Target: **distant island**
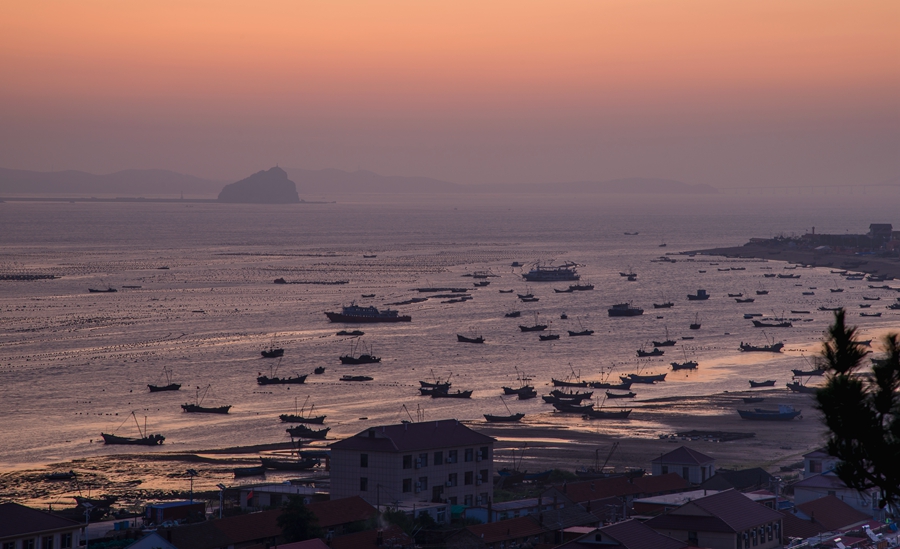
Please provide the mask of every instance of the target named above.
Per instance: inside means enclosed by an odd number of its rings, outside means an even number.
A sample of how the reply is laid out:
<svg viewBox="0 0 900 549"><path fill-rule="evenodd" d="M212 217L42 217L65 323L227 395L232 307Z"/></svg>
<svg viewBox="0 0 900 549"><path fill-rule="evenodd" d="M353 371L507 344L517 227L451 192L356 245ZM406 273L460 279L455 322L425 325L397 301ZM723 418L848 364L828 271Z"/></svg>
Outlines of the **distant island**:
<svg viewBox="0 0 900 549"><path fill-rule="evenodd" d="M287 172L277 166L266 170L260 171L244 179L225 186L218 196L218 201L227 203L283 204L296 203L301 202L296 188L296 184L288 178Z"/></svg>
<svg viewBox="0 0 900 549"><path fill-rule="evenodd" d="M100 175L74 170L43 172L0 168L0 199L27 200L23 195L42 200L58 200L64 196L77 200L120 201L174 201L187 196L193 200L229 203L312 203L308 200L301 200L298 196L315 197L355 194L509 194L519 193L546 194L619 194L694 195L719 193L717 188L704 184L691 184L676 180L660 178L624 178L601 181L569 181L545 183L464 185L424 176L388 176L366 170L346 171L332 168L316 170L277 167L258 172L242 180L222 186L226 183L165 170L126 170Z"/></svg>

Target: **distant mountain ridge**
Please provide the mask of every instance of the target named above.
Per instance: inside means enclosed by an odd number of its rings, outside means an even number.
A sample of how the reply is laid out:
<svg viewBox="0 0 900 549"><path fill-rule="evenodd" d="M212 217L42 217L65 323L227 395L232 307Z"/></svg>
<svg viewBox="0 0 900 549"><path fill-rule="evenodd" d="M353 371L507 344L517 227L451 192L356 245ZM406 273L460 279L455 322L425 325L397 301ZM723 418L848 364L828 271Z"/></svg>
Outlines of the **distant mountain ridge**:
<svg viewBox="0 0 900 549"><path fill-rule="evenodd" d="M0 168L0 193L7 194L110 194L136 196L141 195L166 196L178 196L182 193L193 195L213 195L221 189L223 183L167 170L153 169L132 169L99 175L73 170L45 172Z"/></svg>

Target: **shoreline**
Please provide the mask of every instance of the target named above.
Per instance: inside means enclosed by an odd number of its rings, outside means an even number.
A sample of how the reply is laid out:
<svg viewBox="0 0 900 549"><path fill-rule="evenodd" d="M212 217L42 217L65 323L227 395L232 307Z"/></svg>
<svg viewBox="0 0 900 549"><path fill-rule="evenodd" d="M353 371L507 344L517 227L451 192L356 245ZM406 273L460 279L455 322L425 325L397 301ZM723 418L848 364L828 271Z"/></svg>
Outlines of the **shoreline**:
<svg viewBox="0 0 900 549"><path fill-rule="evenodd" d="M777 247L751 243L739 246L686 251L680 254L685 255L722 256L730 258L753 259L761 259L770 260L805 266L839 269L869 274L886 275L896 279L900 278L900 259L871 255L859 256L833 252L798 249L790 249L785 246ZM895 291L900 291L900 285L894 287Z"/></svg>

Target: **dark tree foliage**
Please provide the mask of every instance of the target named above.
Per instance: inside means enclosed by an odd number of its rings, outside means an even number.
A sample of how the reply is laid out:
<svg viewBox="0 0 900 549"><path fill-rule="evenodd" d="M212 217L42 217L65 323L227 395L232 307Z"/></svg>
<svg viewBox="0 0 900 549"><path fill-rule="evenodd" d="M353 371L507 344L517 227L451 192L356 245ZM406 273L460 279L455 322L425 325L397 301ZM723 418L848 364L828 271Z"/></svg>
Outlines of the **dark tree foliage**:
<svg viewBox="0 0 900 549"><path fill-rule="evenodd" d="M895 508L900 502L900 391L900 343L896 334L887 335L883 340L886 356L873 362L872 372L861 372L867 352L857 338L857 328L846 326L844 309L835 312L834 324L828 330L822 353L828 370L827 383L816 394L817 408L823 412L825 423L830 431L827 447L828 453L840 460L835 472L846 485L860 491L876 488L881 491L880 508L889 504Z"/></svg>
<svg viewBox="0 0 900 549"><path fill-rule="evenodd" d="M282 534L286 542L290 542L303 541L315 538L319 538L323 536L323 532L319 527L315 516L305 505L302 498L298 496L291 496L285 503L282 508L282 514L278 516L277 523L282 530Z"/></svg>

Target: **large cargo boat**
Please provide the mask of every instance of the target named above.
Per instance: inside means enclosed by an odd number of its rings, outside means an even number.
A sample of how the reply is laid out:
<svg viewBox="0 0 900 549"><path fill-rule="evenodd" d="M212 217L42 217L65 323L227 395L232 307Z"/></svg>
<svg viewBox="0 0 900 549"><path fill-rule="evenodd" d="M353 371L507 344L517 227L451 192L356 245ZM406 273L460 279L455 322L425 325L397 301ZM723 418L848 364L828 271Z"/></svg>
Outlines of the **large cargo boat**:
<svg viewBox="0 0 900 549"><path fill-rule="evenodd" d="M569 281L576 281L580 279L580 275L576 271L577 264L572 262L567 262L562 265L556 266L549 266L535 265L529 272L522 275L525 280L531 282L546 282Z"/></svg>
<svg viewBox="0 0 900 549"><path fill-rule="evenodd" d="M324 312L331 322L356 323L399 322L407 322L411 321L411 317L407 315L399 315L398 311L387 309L380 311L374 306L363 307L353 304L343 307L341 313L333 312Z"/></svg>

